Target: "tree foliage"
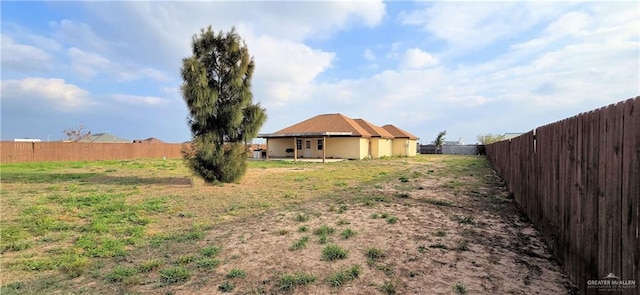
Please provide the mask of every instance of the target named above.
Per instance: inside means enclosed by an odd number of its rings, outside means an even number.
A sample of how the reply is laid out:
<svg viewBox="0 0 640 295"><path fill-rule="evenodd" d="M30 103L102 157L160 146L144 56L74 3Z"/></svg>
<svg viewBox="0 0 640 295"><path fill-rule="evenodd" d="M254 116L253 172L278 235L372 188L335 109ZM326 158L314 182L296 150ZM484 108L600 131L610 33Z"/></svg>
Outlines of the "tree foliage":
<svg viewBox="0 0 640 295"><path fill-rule="evenodd" d="M225 34L221 31L216 34L209 26L206 30L202 29L199 35L194 35L192 41L192 56L183 59L181 74L183 81L181 88L184 100L189 110L188 122L192 135L192 145L182 153L187 163L193 171L207 182L235 182L246 172L247 149L245 144L253 139L266 119L266 111L258 104L252 104L251 81L255 65L246 45L234 28Z"/></svg>
<svg viewBox="0 0 640 295"><path fill-rule="evenodd" d="M442 145L443 145L445 140L446 130L440 132L439 133L434 141L434 143L436 147L436 153L441 153L442 149Z"/></svg>
<svg viewBox="0 0 640 295"><path fill-rule="evenodd" d="M68 141L77 141L91 136L91 131L87 130L87 129L84 124L80 123L77 127L73 127L65 129L62 133L63 133Z"/></svg>
<svg viewBox="0 0 640 295"><path fill-rule="evenodd" d="M483 134L477 135L477 139L479 143L485 145L504 140L506 136L502 135L496 135L489 133L487 134Z"/></svg>

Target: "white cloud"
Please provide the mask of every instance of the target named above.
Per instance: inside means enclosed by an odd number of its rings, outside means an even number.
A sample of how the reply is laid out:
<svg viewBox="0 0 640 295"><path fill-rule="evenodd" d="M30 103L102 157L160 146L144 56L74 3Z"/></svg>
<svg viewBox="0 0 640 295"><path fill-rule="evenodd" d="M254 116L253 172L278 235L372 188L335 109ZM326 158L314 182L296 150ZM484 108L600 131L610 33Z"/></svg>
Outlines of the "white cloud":
<svg viewBox="0 0 640 295"><path fill-rule="evenodd" d="M404 55L403 66L409 68L417 69L424 68L436 65L438 62L437 58L434 57L429 53L418 48L411 48L406 51Z"/></svg>
<svg viewBox="0 0 640 295"><path fill-rule="evenodd" d="M151 96L142 96L122 94L111 94L111 99L115 100L115 101L133 105L142 105L155 106L167 103L168 101L162 98Z"/></svg>
<svg viewBox="0 0 640 295"><path fill-rule="evenodd" d="M80 79L87 80L93 79L96 75L101 74L111 77L118 81L131 81L148 78L157 81L167 82L171 80L170 76L159 70L141 66L135 64L117 63L112 62L106 58L98 54L90 52L86 52L75 47L66 50L71 61L71 67L74 72Z"/></svg>
<svg viewBox="0 0 640 295"><path fill-rule="evenodd" d="M256 71L254 77L255 84L254 93L264 91L268 96L256 98L267 104L280 104L293 99L306 99L299 90L312 81L322 72L331 66L335 54L314 49L302 44L268 36L261 36L257 37L245 31L247 45L256 62Z"/></svg>
<svg viewBox="0 0 640 295"><path fill-rule="evenodd" d="M97 54L85 52L75 47L73 47L68 49L68 54L71 60L71 67L78 77L84 80L90 80L97 74L109 70L113 66L111 62L105 58Z"/></svg>
<svg viewBox="0 0 640 295"><path fill-rule="evenodd" d="M408 12L403 12L400 17L403 24L418 26L435 37L447 42L450 46L449 50L454 54L466 53L481 48L498 41L516 37L543 21L555 17L563 8L573 4L526 2L495 2L491 3L479 2L472 3L452 2L439 2L430 4L425 8Z"/></svg>
<svg viewBox="0 0 640 295"><path fill-rule="evenodd" d="M53 31L53 35L56 40L64 44L62 45L80 47L94 51L106 53L115 43L111 41L108 41L96 34L91 26L86 23L65 19L60 21L51 21L49 24Z"/></svg>
<svg viewBox="0 0 640 295"><path fill-rule="evenodd" d="M75 85L66 83L63 79L26 78L21 80L3 80L1 91L3 101L8 101L17 102L30 107L37 105L42 108L46 108L48 104L58 110L63 111L70 111L84 108L91 104L88 91ZM45 105L39 104L44 102Z"/></svg>
<svg viewBox="0 0 640 295"><path fill-rule="evenodd" d="M2 33L1 38L2 45L1 48L1 62L3 71L16 71L21 72L46 71L51 68L52 56L43 50L33 46L17 43L10 37Z"/></svg>
<svg viewBox="0 0 640 295"><path fill-rule="evenodd" d="M366 60L370 62L374 62L376 60L376 56L375 55L371 49L366 49L363 54L363 56Z"/></svg>

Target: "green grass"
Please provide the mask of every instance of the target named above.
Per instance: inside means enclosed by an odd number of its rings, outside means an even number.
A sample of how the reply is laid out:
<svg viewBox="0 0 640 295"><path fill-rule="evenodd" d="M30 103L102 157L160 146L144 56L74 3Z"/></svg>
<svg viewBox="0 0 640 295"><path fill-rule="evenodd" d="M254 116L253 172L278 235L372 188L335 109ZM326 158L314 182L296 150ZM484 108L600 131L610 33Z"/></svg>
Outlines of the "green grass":
<svg viewBox="0 0 640 295"><path fill-rule="evenodd" d="M343 239L347 239L356 235L356 232L353 230L349 228L345 228L341 233L341 235Z"/></svg>
<svg viewBox="0 0 640 295"><path fill-rule="evenodd" d="M216 268L220 263L220 261L216 259L212 258L203 257L196 260L194 262L197 268L203 270L211 270Z"/></svg>
<svg viewBox="0 0 640 295"><path fill-rule="evenodd" d="M222 284L218 286L218 290L222 292L229 292L233 291L234 287L233 283L229 282L230 281L226 281L222 283Z"/></svg>
<svg viewBox="0 0 640 295"><path fill-rule="evenodd" d="M314 234L319 235L329 235L334 233L335 231L335 229L334 228L327 225L322 225L314 231Z"/></svg>
<svg viewBox="0 0 640 295"><path fill-rule="evenodd" d="M298 250L306 247L306 244L309 240L309 236L305 236L301 238L293 243L293 245L288 249L291 250Z"/></svg>
<svg viewBox="0 0 640 295"><path fill-rule="evenodd" d="M242 269L234 268L233 268L226 274L226 278L242 278L246 277L246 271Z"/></svg>
<svg viewBox="0 0 640 295"><path fill-rule="evenodd" d="M146 159L115 161L3 164L0 173L4 190L0 203L4 216L0 222L0 253L8 253L3 259L3 271L9 279L4 285L2 291L12 288L22 288L36 294L61 293L99 293L115 284L124 284L156 282L166 286L193 279L200 282L211 276L214 269L226 261L216 259L223 249L208 243L223 244L226 240L211 236L212 229L226 222L241 222L242 218L261 214L267 210L280 210L286 207L289 222L306 222L316 216L296 208L291 216L289 208L321 197L334 199L333 212L344 213L343 217L351 219L351 211L355 212L362 202L368 206L388 206L396 200L379 192L404 175L407 180L418 177L407 162L442 161L443 165L427 177L458 175L467 177L479 168L487 169L486 159L475 157L419 157L411 159L393 158L369 161L348 161L325 164L283 161L248 161L248 169L266 170L257 181L209 187L191 176L181 159L163 161ZM279 227L317 234L320 242L327 244L335 231L333 227L325 225L318 230L311 226L283 224ZM476 184L465 181L444 183L458 190L469 188ZM115 266L135 269L136 273L128 277L122 275L127 273ZM349 220L336 218L334 227L348 225ZM386 213L378 214L388 222L396 217ZM117 281L107 280L108 274ZM71 280L80 275L83 280Z"/></svg>
<svg viewBox="0 0 640 295"><path fill-rule="evenodd" d="M186 268L182 266L179 266L170 268L159 270L160 275L160 279L162 283L168 284L172 284L185 281L189 279L191 275L190 271Z"/></svg>
<svg viewBox="0 0 640 295"><path fill-rule="evenodd" d="M295 221L298 222L305 222L310 220L310 215L301 213L298 213L294 218Z"/></svg>
<svg viewBox="0 0 640 295"><path fill-rule="evenodd" d="M326 245L322 252L322 260L328 261L332 261L347 258L348 254L348 250L345 249L337 245L333 244Z"/></svg>
<svg viewBox="0 0 640 295"><path fill-rule="evenodd" d="M192 263L195 259L195 256L193 255L188 254L186 255L182 255L178 257L176 263L180 265L184 265Z"/></svg>
<svg viewBox="0 0 640 295"><path fill-rule="evenodd" d="M121 282L134 275L138 273L138 271L136 268L128 267L116 266L113 270L106 275L106 280L110 281L111 282Z"/></svg>
<svg viewBox="0 0 640 295"><path fill-rule="evenodd" d="M385 255L384 251L375 247L367 247L367 249L365 251L365 256L368 258L372 259L376 259L384 257Z"/></svg>
<svg viewBox="0 0 640 295"><path fill-rule="evenodd" d="M298 286L303 285L307 285L313 283L317 278L313 275L301 273L297 273L295 274L286 274L282 275L278 281L278 288L283 291L290 291L294 290Z"/></svg>
<svg viewBox="0 0 640 295"><path fill-rule="evenodd" d="M200 250L200 254L205 257L215 257L222 249L221 247L213 246L206 246Z"/></svg>
<svg viewBox="0 0 640 295"><path fill-rule="evenodd" d="M157 259L150 259L152 260L147 260L141 263L138 267L138 271L142 273L145 273L153 271L157 269L165 263L161 260Z"/></svg>
<svg viewBox="0 0 640 295"><path fill-rule="evenodd" d="M362 272L362 268L358 265L353 265L352 267L335 272L329 275L327 280L329 284L333 287L337 287L341 286L346 282L358 278Z"/></svg>

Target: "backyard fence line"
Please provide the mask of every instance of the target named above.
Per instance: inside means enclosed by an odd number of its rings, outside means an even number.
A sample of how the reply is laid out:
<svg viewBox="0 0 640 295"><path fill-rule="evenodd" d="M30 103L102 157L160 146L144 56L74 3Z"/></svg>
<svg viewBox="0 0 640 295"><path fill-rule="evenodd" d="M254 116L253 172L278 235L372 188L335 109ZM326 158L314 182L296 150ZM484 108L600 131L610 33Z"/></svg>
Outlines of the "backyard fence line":
<svg viewBox="0 0 640 295"><path fill-rule="evenodd" d="M516 138L486 146L487 157L509 188L518 204L540 231L547 245L583 294L595 294L604 290L589 284L587 280L603 280L610 272L622 280L635 280L635 287L624 289L624 294L640 294L640 128L640 96L537 128Z"/></svg>
<svg viewBox="0 0 640 295"><path fill-rule="evenodd" d="M159 143L90 143L68 142L14 142L4 141L0 143L0 163L45 162L72 161L86 161L117 160L147 158L164 158L169 159L182 157L181 151L183 144Z"/></svg>

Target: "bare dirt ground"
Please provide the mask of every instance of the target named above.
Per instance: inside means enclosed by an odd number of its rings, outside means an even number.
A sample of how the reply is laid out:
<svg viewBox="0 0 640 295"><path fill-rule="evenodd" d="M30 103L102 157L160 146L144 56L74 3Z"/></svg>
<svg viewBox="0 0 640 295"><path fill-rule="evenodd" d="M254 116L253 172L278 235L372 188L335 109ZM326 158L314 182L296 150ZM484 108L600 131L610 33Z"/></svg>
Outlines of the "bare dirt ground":
<svg viewBox="0 0 640 295"><path fill-rule="evenodd" d="M464 169L456 172L454 177L437 173L442 166L411 163L412 178L394 179L388 182L354 190L344 189L342 195L322 198L215 225L204 239L184 248L185 253L191 253L208 245L221 245L224 250L217 256L223 263L210 273L193 275L184 283L161 286L153 283L122 287L111 291L122 293L211 294L221 293L225 284L234 286L230 293L238 294L574 294L575 290L545 247L536 229L518 210L495 174L488 168L481 169L483 175L468 175ZM326 244L321 244L314 230L323 225L334 227L336 232L328 236L327 244L336 244L348 251L348 258L329 262L322 260L322 251ZM328 282L330 275L354 265L360 266L362 271L357 278L345 281L337 288ZM317 279L310 284L296 286L291 290L284 289L280 281L284 274L309 274ZM367 258L366 251L372 247L383 250L384 256L376 259ZM305 248L290 250L293 243L306 236L310 237ZM230 278L226 275L233 269L243 269L246 273L245 277ZM339 233L348 228L357 233L345 240ZM311 217L306 221L295 220L298 215ZM388 220L397 217L395 224Z"/></svg>

